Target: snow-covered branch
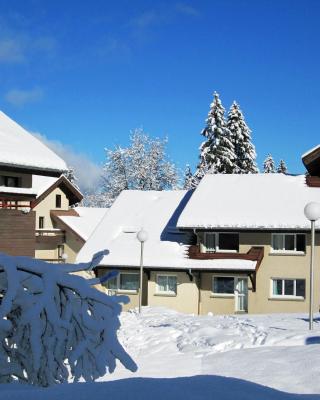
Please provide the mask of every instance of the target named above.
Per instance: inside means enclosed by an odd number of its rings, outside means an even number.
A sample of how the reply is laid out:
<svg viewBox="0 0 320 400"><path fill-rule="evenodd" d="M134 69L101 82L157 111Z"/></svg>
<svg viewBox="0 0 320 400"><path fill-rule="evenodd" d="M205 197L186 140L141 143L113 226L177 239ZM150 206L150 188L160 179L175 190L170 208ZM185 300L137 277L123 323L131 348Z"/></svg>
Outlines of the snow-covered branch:
<svg viewBox="0 0 320 400"><path fill-rule="evenodd" d="M82 379L90 381L114 370L117 358L129 370L136 370L136 365L118 342L117 333L119 326L120 303L128 301L126 297L115 297L106 295L89 285L98 283L94 280L88 281L81 277L70 273L75 271L92 269L99 263L105 252L98 252L90 262L76 265L68 264L52 264L26 257L13 257L0 253L0 333L1 337L0 354L0 382L23 381L43 386L66 381L70 375L76 380Z"/></svg>

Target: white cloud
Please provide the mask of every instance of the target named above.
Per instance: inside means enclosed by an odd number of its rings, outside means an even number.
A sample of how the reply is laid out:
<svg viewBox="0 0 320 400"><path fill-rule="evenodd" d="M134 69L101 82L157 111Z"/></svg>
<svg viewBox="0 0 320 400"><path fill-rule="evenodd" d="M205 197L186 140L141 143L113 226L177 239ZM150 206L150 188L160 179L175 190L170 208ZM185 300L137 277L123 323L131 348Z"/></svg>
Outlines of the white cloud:
<svg viewBox="0 0 320 400"><path fill-rule="evenodd" d="M5 100L9 103L15 106L22 106L28 103L31 103L36 102L41 100L43 96L43 92L42 89L38 88L34 88L30 90L13 89L8 91L5 95Z"/></svg>
<svg viewBox="0 0 320 400"><path fill-rule="evenodd" d="M32 133L39 139L62 158L64 159L68 166L73 168L75 172L75 176L78 178L77 184L80 188L83 193L88 192L92 192L98 187L102 173L102 167L96 164L89 159L85 154L81 153L77 153L69 146L64 144L59 141L54 141L50 140L43 135L39 133Z"/></svg>
<svg viewBox="0 0 320 400"><path fill-rule="evenodd" d="M7 38L3 39L0 39L0 63L19 63L25 61L25 58L24 49L20 41L16 39L12 38Z"/></svg>

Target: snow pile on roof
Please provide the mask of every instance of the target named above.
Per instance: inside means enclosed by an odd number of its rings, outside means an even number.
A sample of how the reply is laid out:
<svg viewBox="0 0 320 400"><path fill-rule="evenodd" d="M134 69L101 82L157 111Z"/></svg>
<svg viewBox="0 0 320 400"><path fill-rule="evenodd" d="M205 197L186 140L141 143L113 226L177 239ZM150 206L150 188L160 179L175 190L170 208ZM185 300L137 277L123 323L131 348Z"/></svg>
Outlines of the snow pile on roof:
<svg viewBox="0 0 320 400"><path fill-rule="evenodd" d="M91 235L99 223L100 223L104 216L109 210L108 208L99 208L81 207L77 207L74 209L79 215L79 217L75 216L57 216L61 220L86 241Z"/></svg>
<svg viewBox="0 0 320 400"><path fill-rule="evenodd" d="M194 228L237 228L262 229L266 228L279 229L310 229L310 223L304 215L304 206L311 201L320 202L320 188L308 187L305 182L305 175L293 176L276 173L271 174L245 174L241 175L209 174L204 177L182 213L178 221L178 227ZM320 228L319 221L316 226Z"/></svg>
<svg viewBox="0 0 320 400"><path fill-rule="evenodd" d="M11 119L7 115L0 111L0 165L13 165L22 168L30 168L34 169L61 172L67 169L65 162L40 141Z"/></svg>
<svg viewBox="0 0 320 400"><path fill-rule="evenodd" d="M138 232L142 227L148 234L148 239L144 247L144 266L151 267L179 268L184 269L188 268L233 269L255 269L256 262L243 260L194 260L187 258L188 242L188 234L180 233L176 226L177 220L190 197L191 192L182 191L123 191L78 254L77 262L90 259L91 255L102 249L108 249L110 253L102 260L101 265L114 266L127 266L138 267L140 263L140 244L136 237Z"/></svg>
<svg viewBox="0 0 320 400"><path fill-rule="evenodd" d="M33 175L32 178L32 187L38 197L42 194L54 184L59 178L57 177L52 177L37 175Z"/></svg>

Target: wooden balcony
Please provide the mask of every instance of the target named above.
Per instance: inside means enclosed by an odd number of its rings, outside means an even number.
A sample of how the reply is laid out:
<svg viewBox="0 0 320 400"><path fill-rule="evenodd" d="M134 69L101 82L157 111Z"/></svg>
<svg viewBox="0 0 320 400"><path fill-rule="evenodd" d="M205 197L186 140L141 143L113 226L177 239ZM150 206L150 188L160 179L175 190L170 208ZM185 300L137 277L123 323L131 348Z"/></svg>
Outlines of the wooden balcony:
<svg viewBox="0 0 320 400"><path fill-rule="evenodd" d="M217 259L236 259L253 261L257 261L257 269L259 264L260 265L264 255L264 247L260 247L256 246L252 247L247 253L229 252L224 252L204 253L200 252L199 245L191 245L189 248L188 255L190 259L204 260Z"/></svg>
<svg viewBox="0 0 320 400"><path fill-rule="evenodd" d="M308 175L307 177L306 175L306 184L310 187L320 187L320 177L318 176L312 176Z"/></svg>
<svg viewBox="0 0 320 400"><path fill-rule="evenodd" d="M36 241L38 243L44 243L54 245L63 244L65 241L65 231L58 229L38 229L35 231Z"/></svg>

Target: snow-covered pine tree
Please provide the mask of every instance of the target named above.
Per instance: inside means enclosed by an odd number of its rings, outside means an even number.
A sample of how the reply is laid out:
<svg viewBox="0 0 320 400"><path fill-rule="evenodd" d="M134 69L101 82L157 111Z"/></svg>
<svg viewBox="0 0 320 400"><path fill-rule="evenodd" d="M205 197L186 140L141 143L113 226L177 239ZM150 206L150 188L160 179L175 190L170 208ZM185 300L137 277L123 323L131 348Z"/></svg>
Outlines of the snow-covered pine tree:
<svg viewBox="0 0 320 400"><path fill-rule="evenodd" d="M264 162L263 167L263 172L266 173L276 173L276 170L275 163L271 154L268 154L268 155Z"/></svg>
<svg viewBox="0 0 320 400"><path fill-rule="evenodd" d="M233 173L235 168L235 158L234 147L230 137L230 132L227 127L224 114L225 110L217 92L215 92L213 101L210 106L210 110L206 122L206 127L202 130L201 135L207 139L200 145L200 161L195 174L195 178L199 181L208 170L211 173Z"/></svg>
<svg viewBox="0 0 320 400"><path fill-rule="evenodd" d="M69 377L76 381L83 379L89 382L115 370L117 358L127 369L136 370L136 365L117 340L121 307L120 303L128 302L127 296L109 296L91 286L100 283L100 279L87 280L72 273L92 269L98 265L106 252L96 253L91 262L79 264L59 264L55 265L26 257L13 257L0 253L0 291L1 295L0 312L0 383L13 382L22 382L42 386L47 386L57 383L67 382Z"/></svg>
<svg viewBox="0 0 320 400"><path fill-rule="evenodd" d="M227 122L227 127L230 133L230 137L234 147L234 151L236 156L235 164L234 173L258 173L258 170L256 162L256 153L255 148L251 140L251 131L246 123L242 112L238 104L234 101L230 108L228 115Z"/></svg>
<svg viewBox="0 0 320 400"><path fill-rule="evenodd" d="M189 164L187 164L185 170L184 176L184 180L183 189L186 190L194 189L196 187L195 180L193 175Z"/></svg>
<svg viewBox="0 0 320 400"><path fill-rule="evenodd" d="M286 164L284 160L282 159L281 159L277 169L277 172L280 173L286 174L288 172Z"/></svg>
<svg viewBox="0 0 320 400"><path fill-rule="evenodd" d="M109 207L120 193L124 189L137 190L164 190L176 187L178 180L178 171L174 164L168 160L165 150L167 139L162 140L157 138L155 139L144 133L142 129L137 129L130 135L130 145L125 148L116 147L114 150L106 149L106 154L107 160L104 166L102 180L103 182L101 191L94 196L91 196L91 202L95 199L99 206Z"/></svg>

